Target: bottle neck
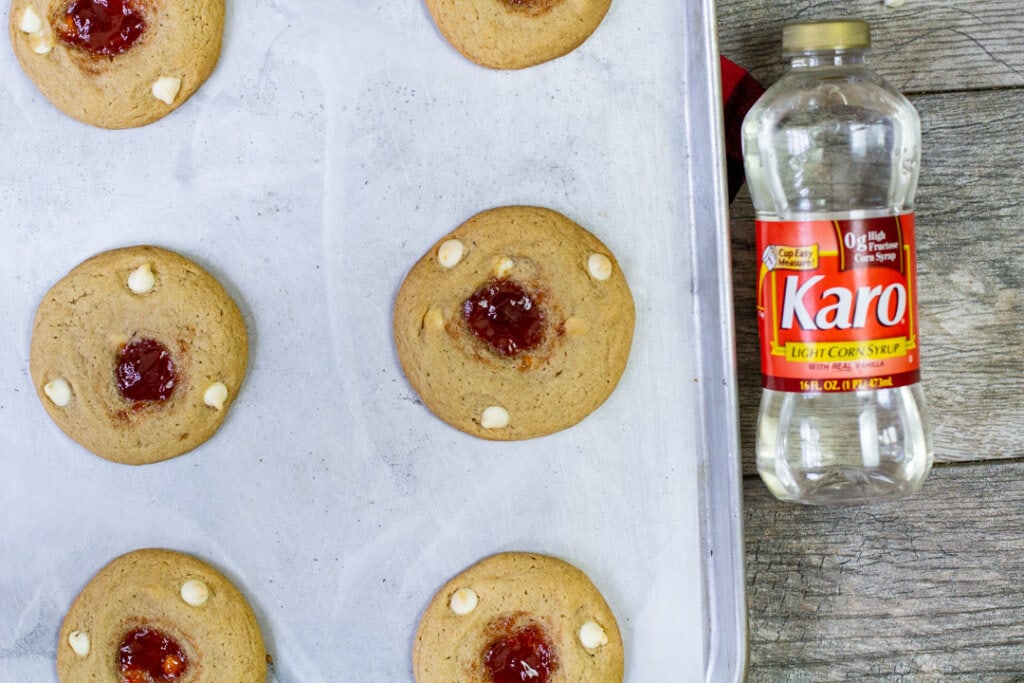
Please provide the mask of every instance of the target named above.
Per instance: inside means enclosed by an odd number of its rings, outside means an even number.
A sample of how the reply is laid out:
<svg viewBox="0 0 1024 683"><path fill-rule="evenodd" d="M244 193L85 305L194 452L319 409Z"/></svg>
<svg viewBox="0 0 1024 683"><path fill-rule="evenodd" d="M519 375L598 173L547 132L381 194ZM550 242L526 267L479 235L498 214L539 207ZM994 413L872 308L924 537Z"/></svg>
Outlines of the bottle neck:
<svg viewBox="0 0 1024 683"><path fill-rule="evenodd" d="M811 51L787 55L792 69L839 66L866 65L867 50L849 50L837 51L830 50L826 51Z"/></svg>

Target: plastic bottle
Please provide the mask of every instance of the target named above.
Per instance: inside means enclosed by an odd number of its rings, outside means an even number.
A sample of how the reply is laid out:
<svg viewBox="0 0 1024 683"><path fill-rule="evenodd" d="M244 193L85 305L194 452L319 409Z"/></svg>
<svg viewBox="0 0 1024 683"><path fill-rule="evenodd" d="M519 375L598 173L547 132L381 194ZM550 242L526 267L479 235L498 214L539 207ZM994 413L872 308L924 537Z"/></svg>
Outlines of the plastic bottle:
<svg viewBox="0 0 1024 683"><path fill-rule="evenodd" d="M758 299L763 385L757 432L757 466L762 479L778 499L808 504L855 504L892 499L917 491L931 469L932 449L924 397L920 383L913 207L920 161L920 121L911 103L865 64L871 36L866 21L842 20L785 25L782 50L792 67L749 111L742 126L746 179L757 214Z"/></svg>

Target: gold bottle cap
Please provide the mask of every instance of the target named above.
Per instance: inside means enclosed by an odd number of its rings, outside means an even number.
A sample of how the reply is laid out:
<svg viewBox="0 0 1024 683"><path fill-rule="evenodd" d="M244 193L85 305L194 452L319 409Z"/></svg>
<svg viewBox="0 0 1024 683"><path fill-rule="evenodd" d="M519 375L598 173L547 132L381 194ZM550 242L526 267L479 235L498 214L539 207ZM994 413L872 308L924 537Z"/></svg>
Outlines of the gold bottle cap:
<svg viewBox="0 0 1024 683"><path fill-rule="evenodd" d="M782 37L782 51L784 55L818 51L851 50L862 50L870 48L871 44L869 23L862 20L845 19L794 23L784 25Z"/></svg>

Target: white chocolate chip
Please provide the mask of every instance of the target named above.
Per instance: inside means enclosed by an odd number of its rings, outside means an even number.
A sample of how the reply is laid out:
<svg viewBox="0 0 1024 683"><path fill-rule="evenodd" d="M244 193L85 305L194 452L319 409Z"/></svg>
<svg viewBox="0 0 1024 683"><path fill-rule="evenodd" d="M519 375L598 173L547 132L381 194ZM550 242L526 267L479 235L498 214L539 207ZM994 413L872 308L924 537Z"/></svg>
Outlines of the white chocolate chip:
<svg viewBox="0 0 1024 683"><path fill-rule="evenodd" d="M168 77L164 76L157 79L152 86L152 93L154 97L169 105L173 103L179 92L181 85L181 79L176 77Z"/></svg>
<svg viewBox="0 0 1024 683"><path fill-rule="evenodd" d="M608 638L606 633L600 625L593 621L588 621L581 626L578 636L580 641L584 648L593 650L600 647L608 643Z"/></svg>
<svg viewBox="0 0 1024 683"><path fill-rule="evenodd" d="M22 14L18 27L23 32L29 34L35 34L43 29L42 18L30 7L26 7Z"/></svg>
<svg viewBox="0 0 1024 683"><path fill-rule="evenodd" d="M134 270L128 277L127 284L130 290L138 294L142 294L149 293L155 287L155 278L149 263L145 263Z"/></svg>
<svg viewBox="0 0 1024 683"><path fill-rule="evenodd" d="M440 330L444 328L444 318L442 313L438 307L431 307L426 313L423 318L424 326L436 330Z"/></svg>
<svg viewBox="0 0 1024 683"><path fill-rule="evenodd" d="M209 589L205 583L197 579L190 579L183 583L180 590L180 594L183 601L189 605L196 607L204 605L207 601L209 597Z"/></svg>
<svg viewBox="0 0 1024 683"><path fill-rule="evenodd" d="M32 48L35 53L41 55L47 54L54 48L54 40L52 34L44 30L32 35L33 43Z"/></svg>
<svg viewBox="0 0 1024 683"><path fill-rule="evenodd" d="M585 321L577 317L571 317L566 319L563 325L565 333L571 336L574 336L584 334L587 330L587 325Z"/></svg>
<svg viewBox="0 0 1024 683"><path fill-rule="evenodd" d="M595 253L589 256L587 263L587 267L590 274L594 279L602 281L606 280L612 275L612 265L610 260L606 255Z"/></svg>
<svg viewBox="0 0 1024 683"><path fill-rule="evenodd" d="M58 378L46 384L43 388L44 392L57 407L64 407L70 402L72 394L70 385L64 378Z"/></svg>
<svg viewBox="0 0 1024 683"><path fill-rule="evenodd" d="M471 588L460 588L453 593L450 600L450 608L456 615L463 616L472 612L476 607L478 603L478 596Z"/></svg>
<svg viewBox="0 0 1024 683"><path fill-rule="evenodd" d="M498 261L495 270L495 275L499 278L504 278L511 271L515 264L511 258L505 257L501 257Z"/></svg>
<svg viewBox="0 0 1024 683"><path fill-rule="evenodd" d="M509 423L510 417L506 409L499 406L489 406L483 412L481 418L481 426L486 429L497 429L506 427Z"/></svg>
<svg viewBox="0 0 1024 683"><path fill-rule="evenodd" d="M75 630L70 633L68 637L68 642L73 651L80 657L86 657L90 651L90 640L89 636L86 632Z"/></svg>
<svg viewBox="0 0 1024 683"><path fill-rule="evenodd" d="M26 7L21 16L18 26L19 30L29 35L30 39L29 43L32 50L36 53L41 55L49 53L54 48L54 41L52 33L36 11L30 7Z"/></svg>
<svg viewBox="0 0 1024 683"><path fill-rule="evenodd" d="M226 385L222 381L217 381L210 385L204 393L203 398L205 404L217 410L222 410L228 397L228 390Z"/></svg>
<svg viewBox="0 0 1024 683"><path fill-rule="evenodd" d="M456 239L449 239L440 245L437 255L439 263L445 268L450 269L457 265L461 260L465 251L464 243Z"/></svg>

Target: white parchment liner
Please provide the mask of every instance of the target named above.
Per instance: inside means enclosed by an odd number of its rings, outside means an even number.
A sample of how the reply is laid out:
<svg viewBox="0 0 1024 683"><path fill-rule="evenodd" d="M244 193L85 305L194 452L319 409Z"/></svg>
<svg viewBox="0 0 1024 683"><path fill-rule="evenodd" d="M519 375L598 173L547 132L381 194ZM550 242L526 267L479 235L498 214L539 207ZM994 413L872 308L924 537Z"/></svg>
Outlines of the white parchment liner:
<svg viewBox="0 0 1024 683"><path fill-rule="evenodd" d="M595 36L566 58L519 72L494 72L466 61L441 38L421 2L229 1L223 58L210 81L175 114L144 129L112 132L85 127L54 110L21 73L9 49L0 54L0 230L0 313L10 332L0 342L0 680L53 681L57 629L71 600L101 565L132 548L159 546L195 553L225 572L249 598L261 622L274 660L270 681L411 681L410 648L418 617L434 591L453 574L497 550L531 550L560 556L588 572L617 614L626 644L627 681L659 681L703 670L705 598L697 514L705 446L697 443L693 277L691 193L706 191L687 175L688 157L706 122L686 120L686 22L708 20L686 2L616 0ZM488 443L459 433L432 416L419 402L401 374L391 339L392 300L409 266L438 238L481 209L516 202L561 210L615 250L638 303L633 353L619 387L604 406L578 426L550 437L519 443ZM32 315L45 291L76 264L101 250L143 242L171 248L200 263L221 280L243 310L251 337L250 372L224 427L199 450L165 463L135 468L108 463L79 448L51 423L35 397L27 369Z"/></svg>

